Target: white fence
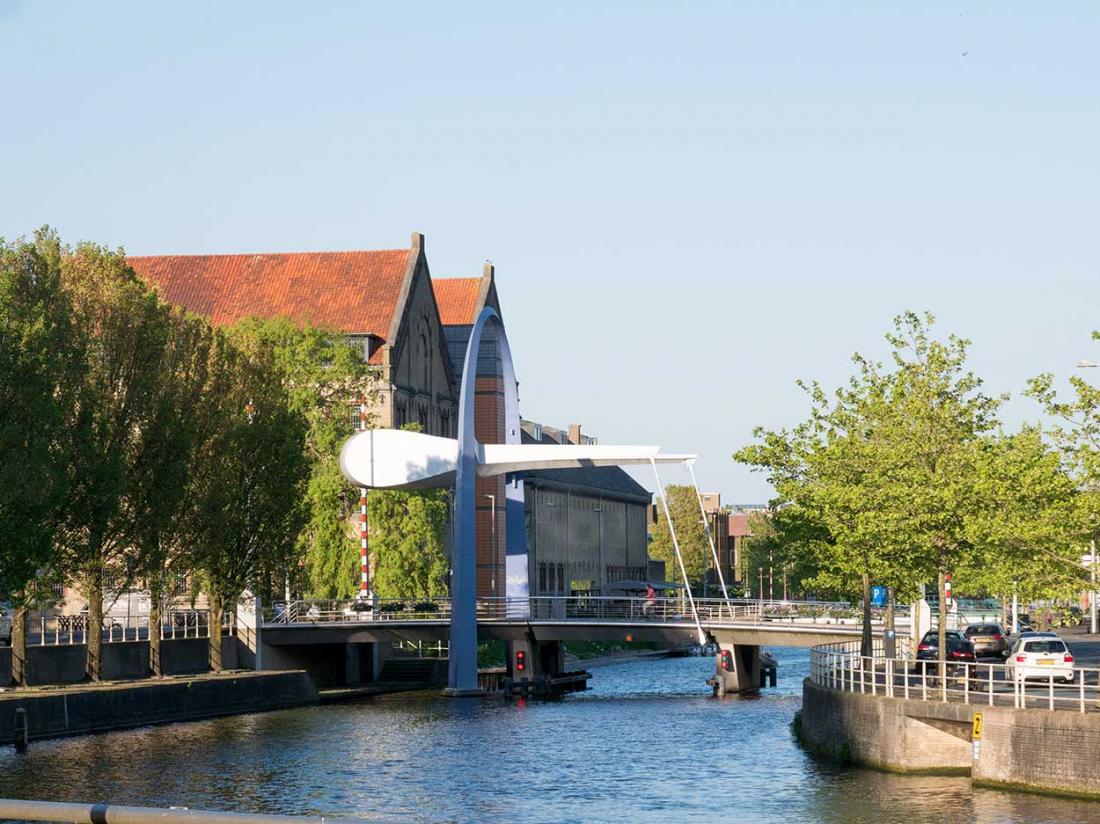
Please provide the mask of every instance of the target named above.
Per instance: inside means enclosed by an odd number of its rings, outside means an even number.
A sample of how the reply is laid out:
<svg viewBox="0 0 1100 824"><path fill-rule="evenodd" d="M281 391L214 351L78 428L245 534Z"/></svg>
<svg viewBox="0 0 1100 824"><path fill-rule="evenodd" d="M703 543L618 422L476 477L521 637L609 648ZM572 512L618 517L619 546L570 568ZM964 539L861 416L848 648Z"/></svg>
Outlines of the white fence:
<svg viewBox="0 0 1100 824"><path fill-rule="evenodd" d="M87 643L88 630L88 614L62 615L42 613L33 613L26 618L26 637L28 646L51 646ZM171 609L162 614L158 630L161 640L195 638L208 638L210 634L210 619L208 610ZM104 617L101 632L102 642L107 643L146 641L149 637L149 614L116 617L108 615ZM223 614L222 626L223 634L231 635L236 633L236 616L234 612L228 611Z"/></svg>
<svg viewBox="0 0 1100 824"><path fill-rule="evenodd" d="M1021 671L1011 664L956 661L916 660L899 644L897 657L885 657L881 640L876 639L873 656L861 656L859 641L842 642L818 646L811 650L811 680L820 686L851 692L920 701L954 702L979 705L1085 712L1100 709L1100 669L1074 666L1043 677L1021 677Z"/></svg>

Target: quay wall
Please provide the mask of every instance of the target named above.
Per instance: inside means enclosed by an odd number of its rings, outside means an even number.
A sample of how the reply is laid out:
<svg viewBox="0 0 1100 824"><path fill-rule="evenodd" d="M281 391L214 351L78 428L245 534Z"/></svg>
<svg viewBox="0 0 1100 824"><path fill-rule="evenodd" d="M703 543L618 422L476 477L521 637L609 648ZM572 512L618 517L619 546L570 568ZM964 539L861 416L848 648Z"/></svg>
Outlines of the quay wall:
<svg viewBox="0 0 1100 824"><path fill-rule="evenodd" d="M29 690L0 694L0 745L13 744L15 735L16 709L25 709L30 740L64 737L157 724L178 722L306 705L318 702L318 692L304 671L239 673L153 680L141 682L88 685L39 691Z"/></svg>
<svg viewBox="0 0 1100 824"><path fill-rule="evenodd" d="M931 701L927 702L841 691L815 685L808 678L804 683L799 737L806 748L845 762L900 772L966 773L979 785L1048 793L1100 798L1100 772L1094 767L1100 754L1100 713L1025 709ZM982 713L982 733L977 749L972 739L973 716Z"/></svg>
<svg viewBox="0 0 1100 824"><path fill-rule="evenodd" d="M33 646L27 647L27 673L29 686L79 683L85 679L86 659L86 645ZM105 642L102 648L104 681L147 677L149 673L149 651L147 641ZM208 670L208 639L204 638L166 640L161 641L161 663L165 675L197 674ZM222 639L223 666L228 669L236 669L242 665L241 644L236 637L227 636ZM0 647L0 687L11 681L11 647Z"/></svg>

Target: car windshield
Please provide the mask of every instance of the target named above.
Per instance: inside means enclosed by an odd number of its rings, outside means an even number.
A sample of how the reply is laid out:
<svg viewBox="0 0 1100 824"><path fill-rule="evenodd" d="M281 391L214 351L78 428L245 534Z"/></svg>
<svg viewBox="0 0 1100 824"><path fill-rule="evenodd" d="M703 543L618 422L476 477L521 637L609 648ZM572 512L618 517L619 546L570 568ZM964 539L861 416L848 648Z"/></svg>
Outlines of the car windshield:
<svg viewBox="0 0 1100 824"><path fill-rule="evenodd" d="M975 625L967 628L966 633L969 636L984 635L992 635L1003 634L1002 629L997 625Z"/></svg>
<svg viewBox="0 0 1100 824"><path fill-rule="evenodd" d="M938 632L933 630L926 633L922 640L922 643L938 643ZM946 636L948 642L964 640L964 637L958 631L947 631Z"/></svg>
<svg viewBox="0 0 1100 824"><path fill-rule="evenodd" d="M1030 653L1062 653L1066 652L1066 647L1063 641L1059 640L1043 641L1028 641L1024 647L1024 651Z"/></svg>

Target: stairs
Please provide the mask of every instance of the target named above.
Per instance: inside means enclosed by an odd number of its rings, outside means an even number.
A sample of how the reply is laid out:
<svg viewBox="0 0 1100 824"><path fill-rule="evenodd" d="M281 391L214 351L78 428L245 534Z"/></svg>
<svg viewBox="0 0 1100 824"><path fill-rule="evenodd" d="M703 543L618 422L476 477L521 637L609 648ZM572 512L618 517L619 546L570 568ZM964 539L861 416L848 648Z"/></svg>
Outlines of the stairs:
<svg viewBox="0 0 1100 824"><path fill-rule="evenodd" d="M421 684L428 686L439 683L446 672L446 659L394 657L384 660L378 681L382 683L392 683L399 682L404 683Z"/></svg>

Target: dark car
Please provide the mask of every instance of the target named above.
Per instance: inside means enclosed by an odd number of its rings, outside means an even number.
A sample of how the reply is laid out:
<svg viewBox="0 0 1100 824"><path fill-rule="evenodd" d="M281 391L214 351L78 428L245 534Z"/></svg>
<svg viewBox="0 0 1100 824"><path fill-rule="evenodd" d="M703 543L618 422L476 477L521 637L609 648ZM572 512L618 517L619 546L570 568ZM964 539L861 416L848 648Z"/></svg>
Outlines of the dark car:
<svg viewBox="0 0 1100 824"><path fill-rule="evenodd" d="M990 656L1007 657L1010 646L1007 633L1003 626L997 623L979 623L968 626L964 633L965 637L972 642L976 656Z"/></svg>
<svg viewBox="0 0 1100 824"><path fill-rule="evenodd" d="M966 638L963 632L956 630L950 630L946 632L948 675L962 674L965 664L972 664L976 662L975 648L973 642ZM939 661L939 639L938 630L931 630L924 635L917 649L917 671L923 670L930 675L934 675L938 668L928 663ZM971 677L976 677L975 668L969 668Z"/></svg>

